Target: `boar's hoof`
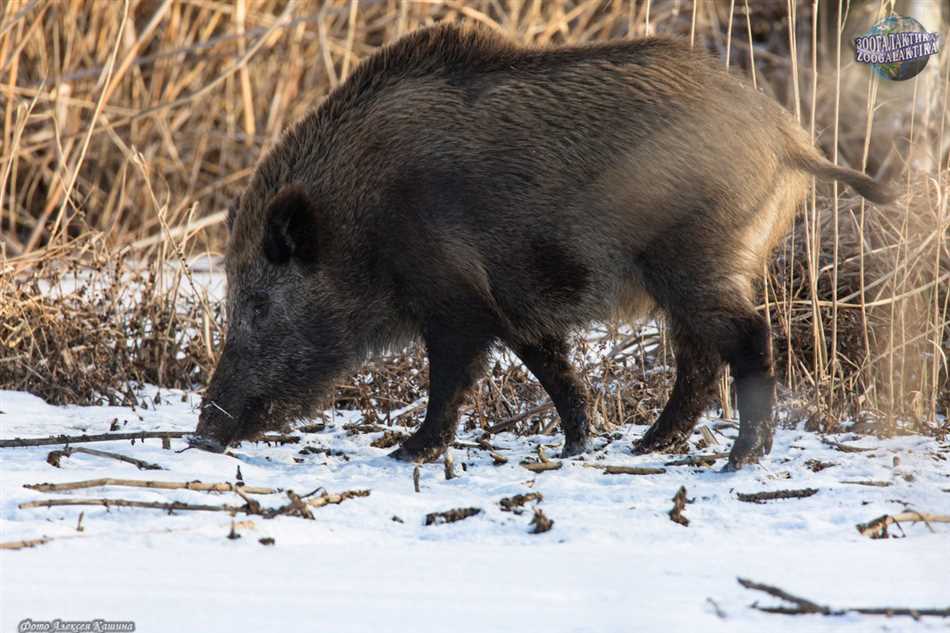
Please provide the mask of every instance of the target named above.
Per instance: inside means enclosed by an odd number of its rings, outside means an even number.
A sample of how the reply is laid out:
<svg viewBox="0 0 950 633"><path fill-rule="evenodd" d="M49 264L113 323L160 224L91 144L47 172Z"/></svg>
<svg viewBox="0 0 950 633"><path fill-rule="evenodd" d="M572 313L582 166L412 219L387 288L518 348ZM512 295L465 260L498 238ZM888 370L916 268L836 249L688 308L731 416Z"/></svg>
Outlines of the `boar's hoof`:
<svg viewBox="0 0 950 633"><path fill-rule="evenodd" d="M438 460L446 450L444 446L416 448L404 445L389 454L389 457L401 461L413 463L421 463L432 462Z"/></svg>
<svg viewBox="0 0 950 633"><path fill-rule="evenodd" d="M590 448L590 442L585 438L583 439L567 439L561 452L560 457L564 459L572 457L586 453Z"/></svg>
<svg viewBox="0 0 950 633"><path fill-rule="evenodd" d="M771 431L764 431L748 435L744 435L740 433L731 450L728 462L723 468L722 472L731 472L738 471L746 465L758 463L759 459L771 451L772 443Z"/></svg>
<svg viewBox="0 0 950 633"><path fill-rule="evenodd" d="M675 453L688 452L687 436L680 432L674 430L666 431L658 430L655 423L645 434L645 435L633 444L633 452L636 454L645 454L653 452Z"/></svg>

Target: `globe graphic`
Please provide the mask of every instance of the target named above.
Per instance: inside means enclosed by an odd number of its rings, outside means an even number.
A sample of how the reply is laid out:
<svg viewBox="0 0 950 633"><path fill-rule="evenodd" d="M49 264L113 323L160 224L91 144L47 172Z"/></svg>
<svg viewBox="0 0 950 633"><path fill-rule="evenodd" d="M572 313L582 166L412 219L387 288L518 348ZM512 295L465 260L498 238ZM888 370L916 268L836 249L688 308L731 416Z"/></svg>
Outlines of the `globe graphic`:
<svg viewBox="0 0 950 633"><path fill-rule="evenodd" d="M921 72L929 61L929 55L908 61L886 64L870 64L881 79L897 81L909 80ZM879 35L887 35L893 33L927 33L926 29L914 18L893 15L886 18L871 28L866 35L870 36Z"/></svg>

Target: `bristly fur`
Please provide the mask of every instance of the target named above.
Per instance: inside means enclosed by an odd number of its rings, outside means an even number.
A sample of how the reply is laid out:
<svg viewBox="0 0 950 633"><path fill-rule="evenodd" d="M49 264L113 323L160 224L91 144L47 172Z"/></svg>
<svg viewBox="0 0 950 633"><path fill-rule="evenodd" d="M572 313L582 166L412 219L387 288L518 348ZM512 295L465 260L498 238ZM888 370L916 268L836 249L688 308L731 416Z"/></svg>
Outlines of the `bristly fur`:
<svg viewBox="0 0 950 633"><path fill-rule="evenodd" d="M742 427L729 464L737 468L770 450L773 387L766 321L756 312L752 287L772 246L786 230L808 187L809 175L841 179L873 200L887 200L887 190L861 174L832 165L808 145L808 137L784 109L679 40L658 38L546 49L519 47L488 31L443 25L415 32L370 57L312 113L290 128L262 161L240 202L227 253L229 332L222 359L211 384L199 431L228 443L274 423L271 409L311 405L337 374L391 343L418 336L427 344L432 378L426 422L396 455L411 460L436 458L453 438L461 396L477 377L487 348L499 341L511 347L551 395L564 426L566 456L583 451L588 437L587 393L567 361L568 336L593 321L657 308L670 322L677 359L677 381L668 405L638 447L646 451L681 443L706 405L721 365L728 362L736 382Z"/></svg>

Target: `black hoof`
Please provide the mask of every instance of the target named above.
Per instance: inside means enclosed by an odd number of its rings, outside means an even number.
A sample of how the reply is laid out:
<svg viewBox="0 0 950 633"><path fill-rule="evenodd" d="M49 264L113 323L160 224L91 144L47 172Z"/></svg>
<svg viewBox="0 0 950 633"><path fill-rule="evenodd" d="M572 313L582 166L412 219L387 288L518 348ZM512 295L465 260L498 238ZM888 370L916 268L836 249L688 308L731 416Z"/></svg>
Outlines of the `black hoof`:
<svg viewBox="0 0 950 633"><path fill-rule="evenodd" d="M653 425L646 433L643 437L633 443L633 452L636 454L645 454L654 452L673 453L677 453L688 452L687 436L677 431L660 431L656 429L656 425Z"/></svg>
<svg viewBox="0 0 950 633"><path fill-rule="evenodd" d="M559 457L563 459L572 457L586 453L590 450L590 443L587 439L580 440L566 440Z"/></svg>
<svg viewBox="0 0 950 633"><path fill-rule="evenodd" d="M735 442L731 451L728 462L722 472L732 472L740 470L746 465L758 463L760 459L771 451L772 443L771 432L753 435L752 437L740 435Z"/></svg>
<svg viewBox="0 0 950 633"><path fill-rule="evenodd" d="M411 463L424 463L436 461L442 456L447 447L433 447L415 448L404 445L389 454L389 457L401 461Z"/></svg>

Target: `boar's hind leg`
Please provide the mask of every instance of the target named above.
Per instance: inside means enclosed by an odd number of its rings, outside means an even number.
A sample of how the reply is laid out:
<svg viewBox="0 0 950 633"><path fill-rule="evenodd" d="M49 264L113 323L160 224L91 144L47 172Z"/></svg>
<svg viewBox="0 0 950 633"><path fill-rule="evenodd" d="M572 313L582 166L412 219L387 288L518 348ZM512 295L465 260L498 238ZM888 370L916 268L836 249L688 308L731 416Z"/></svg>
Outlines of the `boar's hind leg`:
<svg viewBox="0 0 950 633"><path fill-rule="evenodd" d="M588 449L589 421L587 407L588 396L585 387L577 377L568 359L567 346L562 339L544 341L542 345L514 345L513 349L538 380L554 402L565 436L565 441L561 456L568 457L583 453Z"/></svg>
<svg viewBox="0 0 950 633"><path fill-rule="evenodd" d="M768 344L769 333L766 321L750 307L741 309L721 307L696 311L689 323L692 330L700 330L702 335L692 339L677 332L674 312L674 336L678 361L676 382L670 400L659 418L636 447L639 452L662 449L687 438L696 420L705 407L714 386L719 364L714 358L723 358L730 366L736 389L740 419L740 433L733 446L726 469L735 470L754 462L771 450L773 429L771 416L774 397L774 388ZM701 350L712 344L718 352L717 357Z"/></svg>
<svg viewBox="0 0 950 633"><path fill-rule="evenodd" d="M712 395L722 361L712 341L693 334L686 325L679 324L674 320L672 330L676 361L676 378L671 395L659 418L635 445L635 451L639 453L668 450L676 450L683 447L698 419L705 409Z"/></svg>
<svg viewBox="0 0 950 633"><path fill-rule="evenodd" d="M420 428L389 456L403 461L424 462L438 459L454 439L458 422L458 408L470 386L474 383L483 364L484 354L490 343L490 338L466 334L461 327L454 331L440 328L437 333L431 332L425 336L429 360L430 381L429 400L425 418Z"/></svg>
<svg viewBox="0 0 950 633"><path fill-rule="evenodd" d="M769 332L766 320L754 312L732 320L731 337L723 340L723 355L729 363L735 383L740 419L740 431L731 451L726 470L736 470L749 463L754 463L771 450L773 433L772 412L774 401L775 382L772 373L769 345Z"/></svg>

